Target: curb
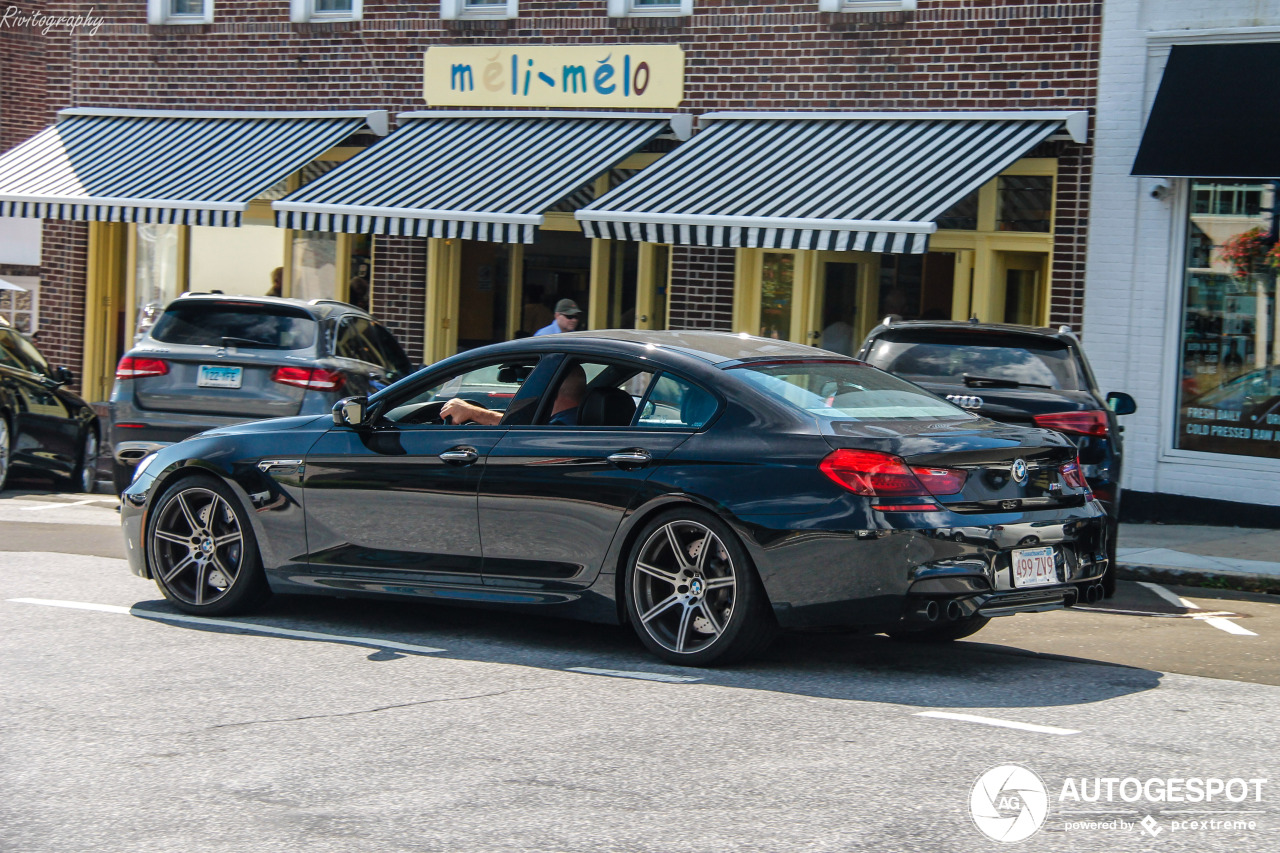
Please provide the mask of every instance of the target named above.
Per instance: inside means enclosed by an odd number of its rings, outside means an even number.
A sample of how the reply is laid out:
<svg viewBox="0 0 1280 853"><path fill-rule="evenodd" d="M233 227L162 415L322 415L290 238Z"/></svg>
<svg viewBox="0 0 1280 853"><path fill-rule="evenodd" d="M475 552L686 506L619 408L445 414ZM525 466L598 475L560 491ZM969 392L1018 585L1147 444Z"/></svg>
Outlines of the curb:
<svg viewBox="0 0 1280 853"><path fill-rule="evenodd" d="M1253 592L1280 594L1280 576L1241 572L1215 572L1164 566L1117 563L1117 577L1121 579L1210 588L1243 590Z"/></svg>

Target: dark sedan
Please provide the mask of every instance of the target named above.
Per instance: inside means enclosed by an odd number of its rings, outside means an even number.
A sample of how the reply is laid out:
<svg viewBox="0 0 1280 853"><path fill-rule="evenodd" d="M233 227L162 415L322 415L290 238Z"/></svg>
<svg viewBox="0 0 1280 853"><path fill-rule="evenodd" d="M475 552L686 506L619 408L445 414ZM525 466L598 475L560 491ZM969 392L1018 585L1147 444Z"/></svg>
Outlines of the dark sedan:
<svg viewBox="0 0 1280 853"><path fill-rule="evenodd" d="M80 492L93 492L99 443L98 422L91 405L65 387L74 379L65 367L52 368L36 347L0 319L0 490L4 487L10 471L19 469L62 478Z"/></svg>
<svg viewBox="0 0 1280 853"><path fill-rule="evenodd" d="M213 615L245 611L277 592L414 597L535 610L594 621L630 623L649 650L670 661L694 666L737 659L762 650L778 628L851 627L913 639L951 640L974 633L993 616L1059 608L1097 597L1106 564L1106 515L1083 481L1074 444L1055 431L1011 426L981 418L863 363L786 342L710 332L602 331L536 337L478 349L444 360L376 394L339 402L332 416L307 416L221 428L165 448L142 462L124 497L122 518L132 572L156 580L165 597L185 612Z"/></svg>
<svg viewBox="0 0 1280 853"><path fill-rule="evenodd" d="M859 352L860 359L909 380L972 411L999 422L1054 429L1069 436L1077 446L1083 473L1090 487L1108 513L1110 528L1108 536L1110 568L1103 583L1106 596L1115 594L1115 552L1121 495L1122 442L1117 417L1137 410L1132 396L1122 392L1101 393L1079 341L1065 326L1057 330L1028 326L945 321L897 321L887 317L885 323L872 330Z"/></svg>

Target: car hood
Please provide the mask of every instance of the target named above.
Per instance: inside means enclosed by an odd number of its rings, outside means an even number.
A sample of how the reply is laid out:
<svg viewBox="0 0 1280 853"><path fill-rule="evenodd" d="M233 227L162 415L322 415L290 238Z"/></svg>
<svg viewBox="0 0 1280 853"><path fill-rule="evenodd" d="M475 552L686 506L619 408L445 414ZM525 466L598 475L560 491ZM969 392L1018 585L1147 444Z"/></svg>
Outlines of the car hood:
<svg viewBox="0 0 1280 853"><path fill-rule="evenodd" d="M277 418L243 423L215 428L191 437L207 437L229 435L238 435L275 432L301 429L315 424L326 428L332 424L332 416L328 414Z"/></svg>

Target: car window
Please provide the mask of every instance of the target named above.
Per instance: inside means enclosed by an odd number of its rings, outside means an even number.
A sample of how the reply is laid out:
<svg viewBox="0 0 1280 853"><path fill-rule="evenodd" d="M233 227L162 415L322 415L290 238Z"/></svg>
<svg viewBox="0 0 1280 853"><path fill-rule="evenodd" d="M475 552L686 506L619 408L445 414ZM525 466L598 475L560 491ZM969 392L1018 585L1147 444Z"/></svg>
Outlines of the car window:
<svg viewBox="0 0 1280 853"><path fill-rule="evenodd" d="M371 339L371 331L372 323L367 319L360 317L346 317L340 325L334 354L339 357L357 360L389 368L382 355Z"/></svg>
<svg viewBox="0 0 1280 853"><path fill-rule="evenodd" d="M162 343L288 350L310 349L315 345L318 329L318 322L305 312L285 306L245 303L222 303L203 300L189 300L172 303L165 311L150 331L151 338Z"/></svg>
<svg viewBox="0 0 1280 853"><path fill-rule="evenodd" d="M955 384L963 384L966 375L1058 389L1079 390L1085 387L1072 352L1066 345L1050 340L1034 341L1026 337L940 333L924 341L917 336L895 336L891 333L875 340L867 353L866 362L896 375L918 381L940 381L953 380Z"/></svg>
<svg viewBox="0 0 1280 853"><path fill-rule="evenodd" d="M391 379L398 379L408 375L415 371L412 363L393 335L381 324L374 322L370 326L369 339L382 356L383 361L389 368Z"/></svg>
<svg viewBox="0 0 1280 853"><path fill-rule="evenodd" d="M659 377L643 406L637 422L639 426L651 427L696 429L704 426L717 409L716 399L708 392L693 384L668 374L664 374Z"/></svg>
<svg viewBox="0 0 1280 853"><path fill-rule="evenodd" d="M468 367L454 374L438 378L424 386L418 385L401 399L391 400L382 418L397 423L424 423L434 421L442 404L453 398L460 398L494 411L505 411L537 364L539 358L528 357Z"/></svg>
<svg viewBox="0 0 1280 853"><path fill-rule="evenodd" d="M852 420L970 420L975 416L919 388L877 369L846 362L790 362L782 364L748 364L729 368L738 376L767 395L810 414L829 419Z"/></svg>
<svg viewBox="0 0 1280 853"><path fill-rule="evenodd" d="M548 391L538 420L541 424L561 426L600 426L617 427L630 426L654 378L654 372L635 365L585 359L571 359L566 361Z"/></svg>
<svg viewBox="0 0 1280 853"><path fill-rule="evenodd" d="M11 330L0 330L0 362L12 367L44 375L50 375L49 365L36 348L19 334Z"/></svg>

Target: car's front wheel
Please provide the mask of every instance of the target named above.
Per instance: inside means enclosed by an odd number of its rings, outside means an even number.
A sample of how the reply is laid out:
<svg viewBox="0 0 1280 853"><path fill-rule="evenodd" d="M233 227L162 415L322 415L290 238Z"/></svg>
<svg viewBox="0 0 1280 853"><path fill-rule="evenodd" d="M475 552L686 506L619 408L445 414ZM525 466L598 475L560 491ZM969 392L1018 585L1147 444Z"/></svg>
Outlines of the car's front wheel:
<svg viewBox="0 0 1280 853"><path fill-rule="evenodd" d="M182 479L166 489L156 502L150 516L146 537L150 570L164 596L179 609L192 614L217 615L247 612L257 607L270 595L253 532L235 496L227 486L212 477L201 476Z"/></svg>
<svg viewBox="0 0 1280 853"><path fill-rule="evenodd" d="M644 526L628 557L625 580L626 604L630 621L644 645L663 659L680 665L699 666L732 662L762 652L776 635L776 624L764 590L739 539L721 520L700 511L683 509L662 513Z"/></svg>

